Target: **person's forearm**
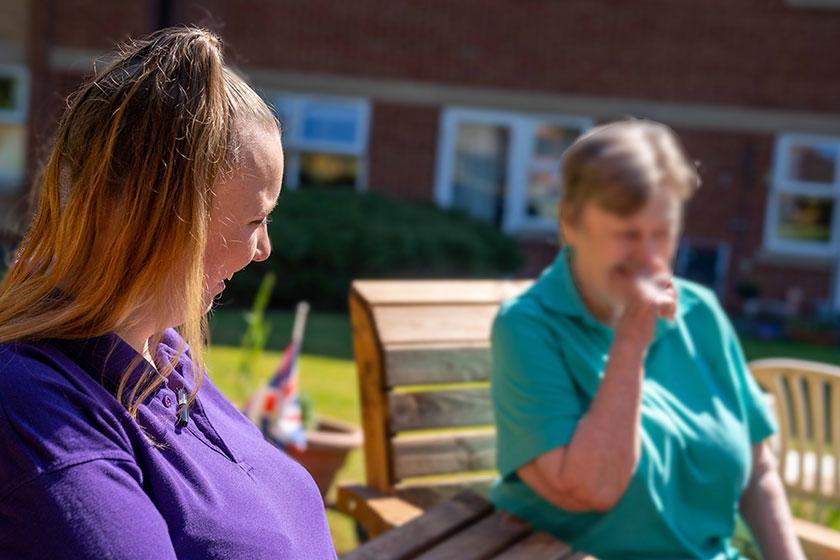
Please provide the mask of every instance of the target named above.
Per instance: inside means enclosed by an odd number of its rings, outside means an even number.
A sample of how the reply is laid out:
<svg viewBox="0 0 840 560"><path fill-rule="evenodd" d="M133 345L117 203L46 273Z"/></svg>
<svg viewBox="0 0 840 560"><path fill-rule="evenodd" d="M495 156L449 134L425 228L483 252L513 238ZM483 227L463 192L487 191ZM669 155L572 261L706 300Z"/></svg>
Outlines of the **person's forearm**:
<svg viewBox="0 0 840 560"><path fill-rule="evenodd" d="M760 549L765 560L804 560L805 557L793 529L790 511L782 483L772 461L767 465L768 458L765 454L765 460L758 460L754 467L757 471L753 475L740 501L740 511L744 520L749 527ZM765 449L763 453L770 453Z"/></svg>
<svg viewBox="0 0 840 560"><path fill-rule="evenodd" d="M569 481L569 487L593 502L598 509L608 509L622 496L638 462L640 443L640 406L645 346L634 339L617 335L611 349L601 384L589 410L582 418L568 447L560 478Z"/></svg>

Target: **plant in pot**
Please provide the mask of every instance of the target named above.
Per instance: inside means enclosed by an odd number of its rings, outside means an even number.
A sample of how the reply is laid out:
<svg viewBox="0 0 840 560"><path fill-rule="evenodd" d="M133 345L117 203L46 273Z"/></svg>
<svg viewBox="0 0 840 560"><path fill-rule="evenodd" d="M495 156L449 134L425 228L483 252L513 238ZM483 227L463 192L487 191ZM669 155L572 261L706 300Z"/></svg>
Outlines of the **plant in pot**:
<svg viewBox="0 0 840 560"><path fill-rule="evenodd" d="M301 396L302 414L306 437L306 448L288 447L287 452L307 469L316 481L323 497L326 497L327 493L335 480L336 475L345 463L350 452L355 449L360 447L362 443L362 434L360 429L352 424L336 419L320 418L315 415L310 399L303 393Z"/></svg>
<svg viewBox="0 0 840 560"><path fill-rule="evenodd" d="M303 301L297 306L292 338L274 375L249 400L244 409L245 414L255 422L267 440L281 448L311 473L324 498L346 460L348 454L362 443L361 430L352 424L335 419L320 418L316 415L312 401L306 396L298 393L298 358L302 345L309 305ZM265 312L274 282L274 273L269 273L263 278L251 311L245 315L247 327L242 340L242 356L239 367L240 383L248 383L253 380L253 368L264 351L271 325L265 320Z"/></svg>

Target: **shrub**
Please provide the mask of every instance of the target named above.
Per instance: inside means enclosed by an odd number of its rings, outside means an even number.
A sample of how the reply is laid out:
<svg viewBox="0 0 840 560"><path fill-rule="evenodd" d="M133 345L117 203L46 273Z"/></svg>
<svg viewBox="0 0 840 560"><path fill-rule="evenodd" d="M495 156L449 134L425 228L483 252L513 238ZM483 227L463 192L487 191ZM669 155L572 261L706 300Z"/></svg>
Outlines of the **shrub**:
<svg viewBox="0 0 840 560"><path fill-rule="evenodd" d="M224 303L244 307L251 302L265 273L273 270L278 277L271 305L290 306L304 298L319 308L345 309L350 281L357 278L472 278L510 275L519 269L521 258L518 244L491 225L477 222L458 212L443 210L430 203L398 200L381 195L333 189L306 189L282 194L269 229L273 247L272 257L264 263L255 263L238 274L225 292Z"/></svg>

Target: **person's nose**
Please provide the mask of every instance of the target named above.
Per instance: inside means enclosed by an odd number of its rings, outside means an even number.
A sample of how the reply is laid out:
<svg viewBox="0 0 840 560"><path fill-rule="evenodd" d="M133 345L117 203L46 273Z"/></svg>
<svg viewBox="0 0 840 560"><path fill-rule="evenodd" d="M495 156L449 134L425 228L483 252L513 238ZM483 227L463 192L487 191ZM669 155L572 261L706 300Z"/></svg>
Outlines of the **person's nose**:
<svg viewBox="0 0 840 560"><path fill-rule="evenodd" d="M269 258L271 251L271 242L267 232L264 229L258 240L255 254L253 258L253 262L262 262Z"/></svg>
<svg viewBox="0 0 840 560"><path fill-rule="evenodd" d="M664 265L662 255L663 252L662 241L655 236L649 236L643 241L640 253L640 265L646 270L652 273L661 272Z"/></svg>

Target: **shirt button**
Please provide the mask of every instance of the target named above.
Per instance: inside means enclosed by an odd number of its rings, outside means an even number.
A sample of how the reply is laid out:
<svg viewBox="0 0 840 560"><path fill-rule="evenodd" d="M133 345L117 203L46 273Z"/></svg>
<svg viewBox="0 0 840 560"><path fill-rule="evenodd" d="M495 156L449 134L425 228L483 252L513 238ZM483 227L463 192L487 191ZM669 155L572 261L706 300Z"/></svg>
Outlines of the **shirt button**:
<svg viewBox="0 0 840 560"><path fill-rule="evenodd" d="M169 395L165 395L163 398L163 402L164 406L168 408L172 406L172 399Z"/></svg>

